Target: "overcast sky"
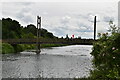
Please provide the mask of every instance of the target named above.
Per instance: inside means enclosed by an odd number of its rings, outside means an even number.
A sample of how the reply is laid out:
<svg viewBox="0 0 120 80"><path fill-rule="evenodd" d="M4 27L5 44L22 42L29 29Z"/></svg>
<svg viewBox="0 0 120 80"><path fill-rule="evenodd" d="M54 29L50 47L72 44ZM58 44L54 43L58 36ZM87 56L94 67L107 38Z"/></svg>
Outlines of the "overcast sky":
<svg viewBox="0 0 120 80"><path fill-rule="evenodd" d="M36 25L36 16L38 15L42 17L42 28L44 28L51 32L56 36L61 37L65 37L66 34L68 34L70 38L73 33L75 36L76 37L80 36L83 38L93 38L93 22L95 14L97 17L97 32L98 32L102 33L107 31L109 26L109 21L112 19L117 26L118 18L118 2L116 1L109 1L105 0L107 1L97 1L87 2L89 1L83 2L3 2L2 5L2 17L6 18L9 17L18 21L19 21L22 26L25 26L29 24L33 24Z"/></svg>

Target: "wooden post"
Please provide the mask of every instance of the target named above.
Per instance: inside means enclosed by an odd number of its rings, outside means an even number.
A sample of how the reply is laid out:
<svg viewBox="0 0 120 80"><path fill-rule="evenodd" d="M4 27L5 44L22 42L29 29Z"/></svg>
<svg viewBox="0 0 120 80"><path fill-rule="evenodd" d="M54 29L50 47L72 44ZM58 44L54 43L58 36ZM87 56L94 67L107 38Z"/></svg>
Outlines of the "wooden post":
<svg viewBox="0 0 120 80"><path fill-rule="evenodd" d="M40 35L41 27L41 17L37 16L37 41L36 45L37 43L37 48L36 53L39 54L40 54L41 50L40 49L40 45L39 40L41 33Z"/></svg>
<svg viewBox="0 0 120 80"><path fill-rule="evenodd" d="M94 40L96 40L96 15L94 18Z"/></svg>

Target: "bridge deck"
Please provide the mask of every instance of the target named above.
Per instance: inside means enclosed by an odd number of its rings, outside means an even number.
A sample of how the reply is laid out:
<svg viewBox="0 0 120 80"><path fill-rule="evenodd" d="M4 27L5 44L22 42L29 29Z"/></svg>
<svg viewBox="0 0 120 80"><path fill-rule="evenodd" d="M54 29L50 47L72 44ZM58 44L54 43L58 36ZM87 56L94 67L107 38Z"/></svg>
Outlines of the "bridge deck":
<svg viewBox="0 0 120 80"><path fill-rule="evenodd" d="M6 43L15 44L92 44L93 40L89 39L78 39L80 40L76 39L68 39L70 40L63 39L65 40L61 39L40 39L39 38L38 43L37 43L37 39L3 39L2 42Z"/></svg>

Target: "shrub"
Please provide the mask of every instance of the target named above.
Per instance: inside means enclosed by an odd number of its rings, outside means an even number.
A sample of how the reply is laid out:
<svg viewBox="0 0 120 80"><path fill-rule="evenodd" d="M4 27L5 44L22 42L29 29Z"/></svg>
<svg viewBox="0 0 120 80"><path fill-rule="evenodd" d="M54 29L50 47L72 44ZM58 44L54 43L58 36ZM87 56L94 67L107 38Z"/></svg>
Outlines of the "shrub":
<svg viewBox="0 0 120 80"><path fill-rule="evenodd" d="M114 31L109 37L108 34L109 33L105 33L101 35L99 33L100 38L94 43L92 52L90 53L92 54L94 58L93 60L93 64L95 69L92 71L91 72L91 77L94 79L104 79L104 80L108 79L106 80L111 79L120 79L120 33L115 32L114 30L111 31Z"/></svg>

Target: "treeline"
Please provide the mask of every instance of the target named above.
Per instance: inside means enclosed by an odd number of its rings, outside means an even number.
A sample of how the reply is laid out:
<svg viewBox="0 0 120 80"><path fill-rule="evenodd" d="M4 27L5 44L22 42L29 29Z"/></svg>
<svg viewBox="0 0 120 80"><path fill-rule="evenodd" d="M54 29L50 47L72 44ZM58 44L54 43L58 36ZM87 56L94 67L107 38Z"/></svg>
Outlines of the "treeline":
<svg viewBox="0 0 120 80"><path fill-rule="evenodd" d="M12 39L16 40L19 39L27 40L27 39L31 40L37 38L37 29L35 25L31 24L27 25L28 26L23 26L17 21L10 18L2 18L2 20L0 20L0 23L2 23L2 38L3 42L4 42L5 39L11 40ZM49 32L45 29L42 28L40 31L40 40L45 40L42 42L51 42L53 43L43 44L45 45L41 44L41 47L47 47L48 45L48 47L52 46L51 47L55 46L59 46L63 45L61 46L68 44L91 44L93 40L91 39L81 39L81 37L75 38L69 38L67 34L66 37L67 38L60 37L62 38L59 38L53 35L53 33ZM20 44L12 45L14 44L2 43L2 53L14 53L23 51L27 49L35 49L36 47L36 45L34 44ZM54 42L58 42L60 44L54 44Z"/></svg>
<svg viewBox="0 0 120 80"><path fill-rule="evenodd" d="M18 21L14 20L13 20L10 18L2 18L2 20L0 20L2 23L2 39L32 39L30 40L37 38L37 29L35 25L31 24L28 25L23 27ZM81 39L81 37L75 38L69 38L67 34L65 38L62 38L64 37L59 38L53 35L53 33L49 32L45 29L42 28L40 31L40 39L43 40L50 41L51 39L51 42L57 42L55 41L60 42L67 42L72 44L77 43L75 44L79 43L78 44L82 43L91 44L93 40L91 39Z"/></svg>
<svg viewBox="0 0 120 80"><path fill-rule="evenodd" d="M32 39L37 37L37 29L35 25L31 24L30 24L26 26L21 26L21 25L18 21L14 20L13 20L10 18L2 18L2 20L0 20L0 24L1 23L3 24L1 25L0 26L2 26L2 40L7 39ZM15 53L23 51L29 49L36 49L36 45L34 44L17 44L15 45L7 43L2 43L2 52L1 52L2 54L11 53ZM55 37L52 33L47 31L47 30L42 28L40 32L41 32L41 37L39 38L52 39L50 40L57 39L57 37ZM49 46L47 47L52 46L50 47L54 46L51 44L52 45L45 44L47 45L41 45L41 47L45 47ZM59 46L60 45L53 45L55 46ZM0 46L1 48L1 44Z"/></svg>
<svg viewBox="0 0 120 80"><path fill-rule="evenodd" d="M21 26L21 25L18 21L14 20L13 20L10 18L2 18L2 39L14 39L27 38L27 39L30 38L28 39L32 38L36 38L37 34L37 29L35 25L31 24L27 25L26 27L24 26L25 27ZM52 33L47 31L47 30L42 28L41 31L41 37L46 38L56 38Z"/></svg>

